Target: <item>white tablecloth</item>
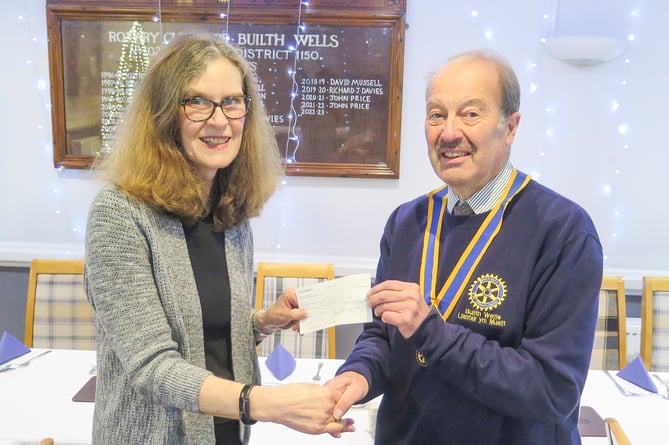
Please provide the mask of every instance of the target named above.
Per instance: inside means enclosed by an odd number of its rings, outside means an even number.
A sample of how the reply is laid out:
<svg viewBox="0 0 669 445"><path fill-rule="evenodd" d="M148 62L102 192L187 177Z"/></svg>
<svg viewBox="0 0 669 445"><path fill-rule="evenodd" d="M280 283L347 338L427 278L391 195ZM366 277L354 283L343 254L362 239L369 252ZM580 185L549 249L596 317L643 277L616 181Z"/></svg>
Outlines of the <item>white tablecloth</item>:
<svg viewBox="0 0 669 445"><path fill-rule="evenodd" d="M581 406L592 406L602 418L611 417L616 418L621 424L633 445L664 445L668 443L667 434L667 425L669 425L669 401L657 395L647 397L623 396L615 386L611 379L602 371L590 371L585 389L581 398ZM582 445L606 444L598 438L584 437ZM659 373L665 381L669 378L669 373ZM657 384L659 390L664 392L666 389Z"/></svg>
<svg viewBox="0 0 669 445"><path fill-rule="evenodd" d="M338 439L334 438L327 434L315 436L308 435L296 432L284 426L272 423L258 423L253 427L251 437L251 444L256 445L278 444L305 445L335 444L344 445L373 445L373 440L370 433L369 417L368 410L375 402L359 408L354 406L345 416L355 419L356 432L350 433L345 433ZM321 384L332 378L343 360L298 359L298 364L294 372L288 377L282 381L278 381L271 373L264 364L264 358L260 357L260 366L264 385L300 382L310 382L317 371L319 362L323 362L323 367L320 373Z"/></svg>
<svg viewBox="0 0 669 445"><path fill-rule="evenodd" d="M90 378L95 365L95 353L90 351L54 350L52 352L38 358L27 366L16 370L0 373L0 444L35 445L43 437L55 437L58 445L69 445L90 444L93 403L71 402L72 397ZM35 349L29 353L14 360L20 362L42 351Z"/></svg>
<svg viewBox="0 0 669 445"><path fill-rule="evenodd" d="M54 437L58 445L90 445L93 403L72 402L72 396L88 381L95 364L95 353L90 351L54 350L50 353L37 359L28 366L9 372L0 373L0 445L35 445L42 437ZM626 397L619 393L611 380L602 371L591 371L582 398L582 405L592 406L602 417L615 417L620 421L634 445L658 445L667 443L666 426L669 422L669 401L660 397ZM333 444L346 445L369 445L373 443L370 433L368 407L350 409L347 417L355 418L356 432L344 434L339 440L326 435L311 436L296 432L284 426L268 423L258 423L252 429L252 445L269 443L299 445ZM271 375L261 357L261 369L265 385L293 382L311 381L321 360L311 359L298 359L298 365L293 374L281 382ZM341 364L341 360L323 360L324 365L321 371L321 382L327 381ZM601 445L609 443L604 437L584 437L583 445ZM30 354L14 359L20 362L42 351L35 348Z"/></svg>
<svg viewBox="0 0 669 445"><path fill-rule="evenodd" d="M37 359L28 366L9 372L0 373L0 445L34 445L43 437L55 437L57 445L89 445L91 441L91 427L93 415L93 403L72 402L72 396L90 379L95 363L95 351L54 350L50 353ZM284 426L270 423L257 423L252 430L252 445L269 443L299 445L336 443L342 445L369 445L373 443L369 430L368 412L367 407L350 409L347 417L355 418L356 432L344 434L339 440L327 435L312 436L296 432ZM297 368L290 376L281 382L272 375L264 364L264 358L259 358L264 384L279 384L289 382L310 382L321 360L299 359ZM320 373L322 383L331 378L342 361L338 360L323 360L324 366ZM14 360L18 362L28 359L42 350L36 349L30 353Z"/></svg>

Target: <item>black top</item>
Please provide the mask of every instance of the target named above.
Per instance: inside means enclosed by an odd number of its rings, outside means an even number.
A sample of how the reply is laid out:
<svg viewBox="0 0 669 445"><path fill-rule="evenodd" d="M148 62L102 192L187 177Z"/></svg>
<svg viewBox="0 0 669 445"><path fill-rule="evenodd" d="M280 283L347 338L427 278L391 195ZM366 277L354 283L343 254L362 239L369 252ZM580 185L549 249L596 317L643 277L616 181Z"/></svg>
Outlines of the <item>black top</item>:
<svg viewBox="0 0 669 445"><path fill-rule="evenodd" d="M214 231L212 217L210 216L192 226L183 225L191 263L201 303L203 323L206 367L215 375L227 379L234 380L231 358L231 293L225 253L225 232ZM215 417L215 424L234 422L233 428L221 428L217 424L217 443L233 443L235 435L239 441L239 435L234 433L237 420ZM229 431L233 437L227 439L218 437L220 431Z"/></svg>

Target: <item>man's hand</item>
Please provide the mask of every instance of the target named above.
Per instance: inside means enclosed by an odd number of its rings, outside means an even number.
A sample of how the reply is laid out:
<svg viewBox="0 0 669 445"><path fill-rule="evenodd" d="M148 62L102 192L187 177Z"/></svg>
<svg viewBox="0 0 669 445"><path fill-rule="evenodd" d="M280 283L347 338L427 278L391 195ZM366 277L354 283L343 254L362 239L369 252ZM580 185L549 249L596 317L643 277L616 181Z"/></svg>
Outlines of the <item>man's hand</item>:
<svg viewBox="0 0 669 445"><path fill-rule="evenodd" d="M323 386L331 389L341 394L333 410L333 415L335 420L340 421L345 413L349 410L351 406L363 398L369 390L369 385L366 378L357 372L347 371L326 382ZM341 434L331 433L332 437L340 437Z"/></svg>
<svg viewBox="0 0 669 445"><path fill-rule="evenodd" d="M417 284L413 283L390 280L375 285L367 294L368 301L375 314L380 317L383 322L397 327L404 338L408 338L412 336L428 315L430 310L423 297Z"/></svg>

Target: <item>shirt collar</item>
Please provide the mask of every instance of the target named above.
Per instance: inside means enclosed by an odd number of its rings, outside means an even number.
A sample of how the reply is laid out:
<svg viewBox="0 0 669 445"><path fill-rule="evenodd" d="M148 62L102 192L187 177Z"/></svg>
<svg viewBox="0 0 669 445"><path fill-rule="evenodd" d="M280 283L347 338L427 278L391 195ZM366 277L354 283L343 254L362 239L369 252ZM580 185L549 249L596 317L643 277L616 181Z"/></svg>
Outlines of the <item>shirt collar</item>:
<svg viewBox="0 0 669 445"><path fill-rule="evenodd" d="M513 166L509 160L505 166L495 178L478 191L473 194L469 199L465 200L476 214L484 213L491 210L501 198L513 170ZM448 192L447 211L452 214L453 208L460 199L449 186Z"/></svg>

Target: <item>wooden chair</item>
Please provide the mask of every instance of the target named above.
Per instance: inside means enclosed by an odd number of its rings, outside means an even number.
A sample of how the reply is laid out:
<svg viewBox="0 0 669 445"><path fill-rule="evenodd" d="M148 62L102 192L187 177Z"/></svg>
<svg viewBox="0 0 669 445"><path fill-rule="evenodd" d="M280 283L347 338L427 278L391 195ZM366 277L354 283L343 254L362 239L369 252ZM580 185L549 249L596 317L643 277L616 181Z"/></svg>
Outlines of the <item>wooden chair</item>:
<svg viewBox="0 0 669 445"><path fill-rule="evenodd" d="M29 347L59 349L79 349L90 350L95 349L95 339L92 307L87 300L83 287L83 276L84 264L83 260L53 260L35 259L31 262L28 286L24 342Z"/></svg>
<svg viewBox="0 0 669 445"><path fill-rule="evenodd" d="M631 441L626 434L621 425L615 418L608 417L604 419L606 427L607 435L610 445L631 445Z"/></svg>
<svg viewBox="0 0 669 445"><path fill-rule="evenodd" d="M260 309L270 307L286 288L297 288L324 281L334 279L334 265L313 263L309 264L295 263L282 263L260 262L257 269L255 300L255 308ZM280 330L263 340L258 347L258 355L267 356L273 351L276 344L280 343L296 357L307 358L336 358L336 351L335 326L311 333L300 335L291 330Z"/></svg>
<svg viewBox="0 0 669 445"><path fill-rule="evenodd" d="M621 369L627 364L625 287L623 276L604 276L602 282L600 293L597 323L590 367L592 369L614 370Z"/></svg>
<svg viewBox="0 0 669 445"><path fill-rule="evenodd" d="M649 277L642 277L641 329L640 354L646 366L649 371L669 371L669 277Z"/></svg>

